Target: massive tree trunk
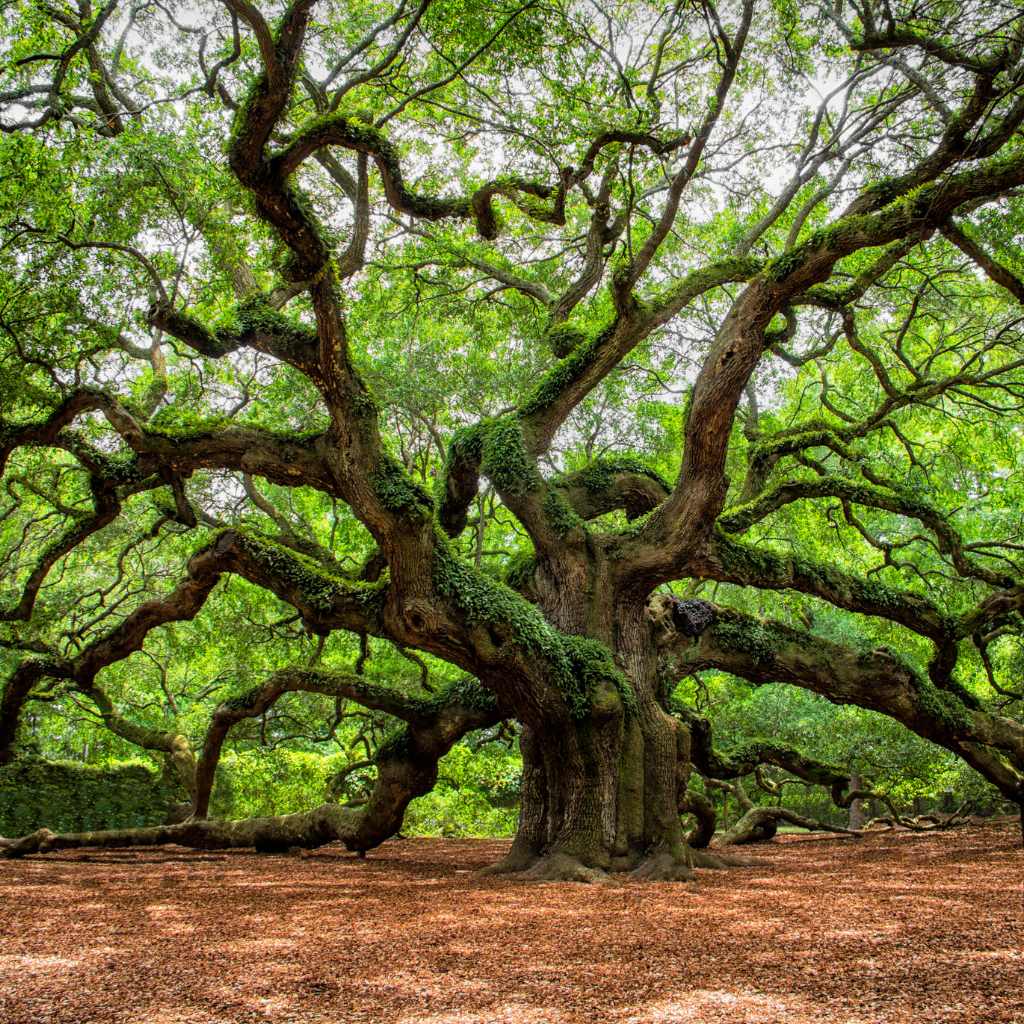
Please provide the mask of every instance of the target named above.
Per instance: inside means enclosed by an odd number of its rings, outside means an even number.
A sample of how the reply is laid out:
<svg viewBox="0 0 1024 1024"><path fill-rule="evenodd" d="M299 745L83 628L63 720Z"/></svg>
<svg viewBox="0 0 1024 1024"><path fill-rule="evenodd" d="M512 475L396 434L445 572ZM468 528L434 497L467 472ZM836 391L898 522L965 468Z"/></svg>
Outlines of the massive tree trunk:
<svg viewBox="0 0 1024 1024"><path fill-rule="evenodd" d="M566 602L566 586L545 588L543 574L538 574L538 588L546 618L563 631L588 634L613 651L615 662L627 684L620 693L607 684L594 690L585 715L574 715L571 708L525 721L522 737L523 779L519 825L511 852L494 870L524 872L529 878L597 881L610 871L629 871L641 878L679 880L691 878L692 856L684 840L678 809L680 764L687 765L685 729L668 714L658 701L656 651L651 628L642 606L609 607L609 589L590 566L589 586L580 589L592 599Z"/></svg>
<svg viewBox="0 0 1024 1024"><path fill-rule="evenodd" d="M660 708L638 704L638 709L610 708L604 714L547 728L525 727L521 743L524 767L519 826L512 850L498 869L527 872L531 877L595 880L607 871L632 871L636 876L670 880L690 878L692 859L684 841L677 806L677 729Z"/></svg>

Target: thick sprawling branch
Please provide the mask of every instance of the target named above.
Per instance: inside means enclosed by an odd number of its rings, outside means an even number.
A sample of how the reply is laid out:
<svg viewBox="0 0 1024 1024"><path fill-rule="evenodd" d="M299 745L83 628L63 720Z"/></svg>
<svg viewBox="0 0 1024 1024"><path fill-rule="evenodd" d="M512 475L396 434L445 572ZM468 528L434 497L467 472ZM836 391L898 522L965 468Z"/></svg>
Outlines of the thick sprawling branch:
<svg viewBox="0 0 1024 1024"><path fill-rule="evenodd" d="M22 661L8 678L0 695L0 765L12 760L15 754L14 744L21 713L35 686L60 668L59 663L49 658L29 658Z"/></svg>
<svg viewBox="0 0 1024 1024"><path fill-rule="evenodd" d="M972 239L957 225L950 221L941 226L942 234L982 269L990 279L1004 288L1019 302L1024 303L1024 282L1008 267L986 252L977 242Z"/></svg>
<svg viewBox="0 0 1024 1024"><path fill-rule="evenodd" d="M9 423L0 418L0 473L2 473L11 454L16 448L24 446L46 446L54 444L63 429L71 424L80 415L86 412L105 409L110 401L105 392L94 388L80 388L65 398L42 420L19 423Z"/></svg>
<svg viewBox="0 0 1024 1024"><path fill-rule="evenodd" d="M812 831L824 831L857 837L859 833L847 828L833 825L799 814L788 808L780 806L757 806L747 794L740 779L730 783L709 779L706 783L713 788L721 788L735 796L744 813L732 826L724 831L715 841L716 848L766 841L773 838L780 824L784 822Z"/></svg>
<svg viewBox="0 0 1024 1024"><path fill-rule="evenodd" d="M96 388L80 388L70 394L43 420L17 424L0 424L0 472L16 447L60 447L70 452L98 479L123 484L136 483L155 473L163 480L173 476L187 476L196 469L234 469L262 477L285 486L307 485L336 495L340 489L326 462L330 440L321 432L274 431L255 426L233 425L219 417L175 429L165 429L148 423L114 395ZM99 410L135 455L134 461L110 454L88 443L80 434L68 429L77 417L87 412Z"/></svg>
<svg viewBox="0 0 1024 1024"><path fill-rule="evenodd" d="M753 773L760 765L769 765L780 768L807 782L828 787L836 806L848 807L852 800L869 794L867 790L853 790L850 774L837 766L819 761L787 745L771 739L758 739L749 741L726 753L714 747L710 722L689 709L674 703L672 712L685 723L691 736L690 752L693 763L699 773L705 777L720 780L736 779Z"/></svg>
<svg viewBox="0 0 1024 1024"><path fill-rule="evenodd" d="M769 590L792 590L812 595L847 610L890 619L938 642L955 634L955 622L927 598L909 591L901 591L879 582L792 554L777 553L762 545L745 544L720 532L714 537L707 561L701 564L701 573L711 579Z"/></svg>
<svg viewBox="0 0 1024 1024"><path fill-rule="evenodd" d="M57 835L42 829L0 848L0 855L10 857L67 848L108 848L176 844L199 849L246 848L275 852L296 848L312 848L337 840L361 854L398 833L409 801L429 791L436 781L438 761L467 732L492 725L502 717L492 696L469 679L458 682L430 700L409 698L353 677L295 670L284 672L218 710L211 725L199 768L198 815L179 825L75 834ZM260 713L288 689L348 696L367 706L376 706L407 719L406 724L385 741L372 758L378 774L367 802L356 810L327 803L309 812L231 822L203 818L213 771L226 732L234 722Z"/></svg>
<svg viewBox="0 0 1024 1024"><path fill-rule="evenodd" d="M829 474L810 480L790 481L776 485L742 506L727 510L719 519L719 526L728 533L740 533L791 502L830 497L849 503L886 511L917 520L934 534L939 552L949 556L956 570L962 577L978 579L997 587L1012 586L1015 581L1005 573L993 571L966 555L962 538L940 511L913 495L890 486L886 487Z"/></svg>
<svg viewBox="0 0 1024 1024"><path fill-rule="evenodd" d="M119 737L143 749L163 753L177 776L183 790L190 796L194 796L197 783L197 763L187 737L180 733L143 725L127 718L118 712L106 692L94 681L90 685L80 687L81 692L90 698L97 709L106 728Z"/></svg>
<svg viewBox="0 0 1024 1024"><path fill-rule="evenodd" d="M448 710L449 691L443 697L427 699L408 695L394 688L374 683L362 676L349 673L293 668L276 672L264 682L220 705L213 714L205 739L197 770L196 794L193 812L196 817L206 817L216 769L223 744L231 728L240 721L262 715L284 694L290 692L306 692L351 700L369 709L383 712L421 727L435 724L442 708ZM495 702L486 691L477 687L472 690L482 708L496 708Z"/></svg>
<svg viewBox="0 0 1024 1024"><path fill-rule="evenodd" d="M189 314L163 304L154 305L149 312L149 323L188 345L197 352L210 358L221 358L244 346L273 356L310 375L316 372L319 346L316 331L297 323L275 310L271 301L258 292L241 301L237 308L238 329L211 330Z"/></svg>
<svg viewBox="0 0 1024 1024"><path fill-rule="evenodd" d="M520 405L519 411L532 451L539 453L546 450L556 432L571 412L621 361L637 344L699 297L727 284L748 281L763 266L758 260L738 259L725 261L691 271L654 296L641 307L632 307L618 314L597 332L587 334L577 331L565 347L570 347L569 353L546 374ZM557 330L567 336L573 329L571 320Z"/></svg>
<svg viewBox="0 0 1024 1024"><path fill-rule="evenodd" d="M589 146L578 168L562 168L557 184L549 184L510 175L485 183L466 196L419 196L407 188L397 150L381 131L367 121L343 114L330 114L301 129L286 148L274 156L269 166L270 173L283 179L293 174L304 161L320 149L335 146L361 153L373 159L379 171L387 200L394 210L423 220L472 219L481 237L492 240L498 236L498 220L493 207L493 199L500 195L514 203L525 214L538 221L561 225L565 223L565 201L568 188L589 178L599 153L608 146L625 143L648 148L657 155L666 155L689 143L688 135L664 140L650 134L624 130L603 132ZM549 207L542 206L537 200L551 201Z"/></svg>
<svg viewBox="0 0 1024 1024"><path fill-rule="evenodd" d="M229 529L189 559L186 579L168 595L144 602L114 628L72 657L31 658L21 663L8 680L0 700L0 760L9 759L20 713L34 686L44 678L67 679L90 695L99 671L141 650L150 631L170 622L194 619L223 573L235 573L272 592L298 610L310 627L325 632L337 627L377 635L383 634L382 611L388 583L366 584L351 581L306 557L259 535Z"/></svg>
<svg viewBox="0 0 1024 1024"><path fill-rule="evenodd" d="M716 668L756 683L787 682L820 693L835 703L856 705L888 714L924 737L958 754L983 774L1009 798L1019 802L1024 798L1024 727L1010 719L967 705L955 694L939 688L886 648L856 649L777 622L762 620L731 609L717 608L715 623L697 638L669 637L663 648L662 671L676 677L705 668Z"/></svg>
<svg viewBox="0 0 1024 1024"><path fill-rule="evenodd" d="M490 438L499 433L504 440L498 447L506 450L513 441L519 466L512 486L521 488L528 480L531 491L540 489L541 480L536 459L548 447L556 431L582 399L598 385L640 341L698 297L727 283L748 280L762 265L754 260L732 260L690 273L666 289L641 312L615 316L603 329L588 337L568 323L555 326L550 333L554 351L570 350L543 378L522 403L517 414L494 424L483 423L458 433L452 441L445 470L439 514L443 527L453 537L463 530L468 509L477 491L480 474L487 476L531 532L535 543L541 542L552 526L550 515L542 515L545 495L541 495L539 508L515 508L514 490L508 488L509 477L501 472L509 460L496 457L486 460L484 450ZM646 484L642 511L648 511L655 492Z"/></svg>
<svg viewBox="0 0 1024 1024"><path fill-rule="evenodd" d="M608 456L594 461L582 469L553 478L550 483L581 518L588 521L618 509L624 509L627 519L632 520L652 510L663 500L669 491L669 486L659 475L637 458Z"/></svg>

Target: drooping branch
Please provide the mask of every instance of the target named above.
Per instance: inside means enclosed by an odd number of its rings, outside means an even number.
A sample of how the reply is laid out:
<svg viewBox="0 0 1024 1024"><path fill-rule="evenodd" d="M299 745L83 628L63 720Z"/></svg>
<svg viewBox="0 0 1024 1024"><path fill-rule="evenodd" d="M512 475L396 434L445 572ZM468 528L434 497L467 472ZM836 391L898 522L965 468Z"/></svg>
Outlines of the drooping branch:
<svg viewBox="0 0 1024 1024"><path fill-rule="evenodd" d="M34 657L25 659L20 663L8 678L0 695L0 765L11 762L15 755L14 744L21 713L35 686L60 668L59 663L55 659Z"/></svg>
<svg viewBox="0 0 1024 1024"><path fill-rule="evenodd" d="M57 835L44 828L0 847L0 856L11 858L69 848L112 848L175 844L197 849L252 848L264 852L279 852L295 848L310 849L338 840L361 855L398 833L409 801L429 791L436 781L438 760L467 732L492 725L502 717L492 696L470 680L462 680L430 700L409 700L402 706L396 693L385 700L391 710L408 710L411 719L380 746L374 757L378 777L366 804L355 810L328 803L307 812L229 822L196 817L178 825ZM224 714L213 723L203 756L208 766L232 721L258 713L260 705L272 703L273 685L245 694L234 709L223 707ZM359 695L372 701L376 692L367 687ZM321 692L311 674L307 679L313 692ZM292 683L302 683L300 671L291 675ZM343 677L334 677L340 687ZM328 685L327 675L319 680Z"/></svg>
<svg viewBox="0 0 1024 1024"><path fill-rule="evenodd" d="M716 668L756 683L786 682L818 692L837 704L852 704L887 714L923 737L959 755L992 782L1006 797L1019 803L1024 799L1024 727L1015 721L966 704L957 693L942 689L886 648L857 649L781 623L759 619L735 610L718 607L713 625L696 638L663 636L661 672L677 678L703 668Z"/></svg>
<svg viewBox="0 0 1024 1024"><path fill-rule="evenodd" d="M197 763L187 736L181 733L143 725L127 718L118 712L105 690L94 681L87 686L82 686L78 689L90 699L97 709L105 727L115 735L143 749L163 753L189 798L194 798L197 785Z"/></svg>
<svg viewBox="0 0 1024 1024"><path fill-rule="evenodd" d="M786 807L776 806L755 805L747 793L739 779L729 782L710 779L705 782L710 788L720 788L733 795L744 811L743 815L729 828L724 831L715 841L715 848L768 841L774 837L780 824L784 822L812 831L824 831L858 838L860 832L802 815Z"/></svg>
<svg viewBox="0 0 1024 1024"><path fill-rule="evenodd" d="M277 671L264 682L220 705L212 715L197 768L197 781L193 816L201 818L207 816L215 772L223 744L231 728L240 721L262 715L285 693L294 692L314 693L354 701L364 707L383 712L420 726L434 723L442 706L446 707L453 693L446 691L442 698L428 699L408 695L394 688L371 682L363 676L349 673L293 668ZM480 706L495 707L494 700L477 687Z"/></svg>
<svg viewBox="0 0 1024 1024"><path fill-rule="evenodd" d="M98 672L142 649L147 636L154 629L171 622L190 620L197 614L224 573L235 573L270 591L297 609L311 628L324 632L340 627L361 634L384 635L382 615L388 585L387 580L372 584L355 582L301 554L260 535L228 529L190 558L186 578L172 593L142 603L117 626L82 649L75 657L29 658L22 662L8 679L0 699L0 763L11 758L19 716L32 688L45 678L66 679L91 696Z"/></svg>
<svg viewBox="0 0 1024 1024"><path fill-rule="evenodd" d="M751 740L727 752L715 748L712 739L712 729L709 721L678 702L672 705L672 713L684 722L690 733L691 740L690 755L696 770L706 778L724 781L740 778L752 774L763 764L778 767L807 782L829 788L834 803L840 807L848 807L853 800L873 795L870 789L854 788L851 774L837 766L820 761L788 745L766 738Z"/></svg>

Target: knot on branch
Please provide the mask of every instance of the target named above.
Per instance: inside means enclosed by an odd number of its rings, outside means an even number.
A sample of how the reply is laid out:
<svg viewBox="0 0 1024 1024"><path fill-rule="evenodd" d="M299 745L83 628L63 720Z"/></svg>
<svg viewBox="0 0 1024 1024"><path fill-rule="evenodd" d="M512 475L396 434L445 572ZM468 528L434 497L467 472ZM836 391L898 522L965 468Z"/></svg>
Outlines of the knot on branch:
<svg viewBox="0 0 1024 1024"><path fill-rule="evenodd" d="M680 633L690 638L698 637L714 623L716 615L714 605L699 599L679 599L672 595L662 595L654 596L648 607L648 614L655 626L666 633Z"/></svg>
<svg viewBox="0 0 1024 1024"><path fill-rule="evenodd" d="M690 637L695 637L700 635L713 624L715 617L715 611L712 605L700 599L682 600L673 597L671 611L673 623L677 630Z"/></svg>

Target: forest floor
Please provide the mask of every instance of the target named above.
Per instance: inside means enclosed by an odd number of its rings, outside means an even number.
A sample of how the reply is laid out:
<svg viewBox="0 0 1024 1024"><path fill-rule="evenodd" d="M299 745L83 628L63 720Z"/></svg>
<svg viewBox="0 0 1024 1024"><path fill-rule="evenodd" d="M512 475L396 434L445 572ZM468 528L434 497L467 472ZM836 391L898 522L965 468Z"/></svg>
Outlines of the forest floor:
<svg viewBox="0 0 1024 1024"><path fill-rule="evenodd" d="M672 1022L748 1024L866 1024L876 1022L1024 1024L1024 855L1017 825L978 827L928 835L884 833L857 840L786 837L758 850L762 865L725 872L700 871L697 884L543 885L477 878L470 870L498 859L507 844L493 840L393 840L362 862L332 847L303 857L192 853L176 849L57 855L0 863L0 1021L7 1024L237 1024L301 1022L305 1024L666 1024Z"/></svg>

